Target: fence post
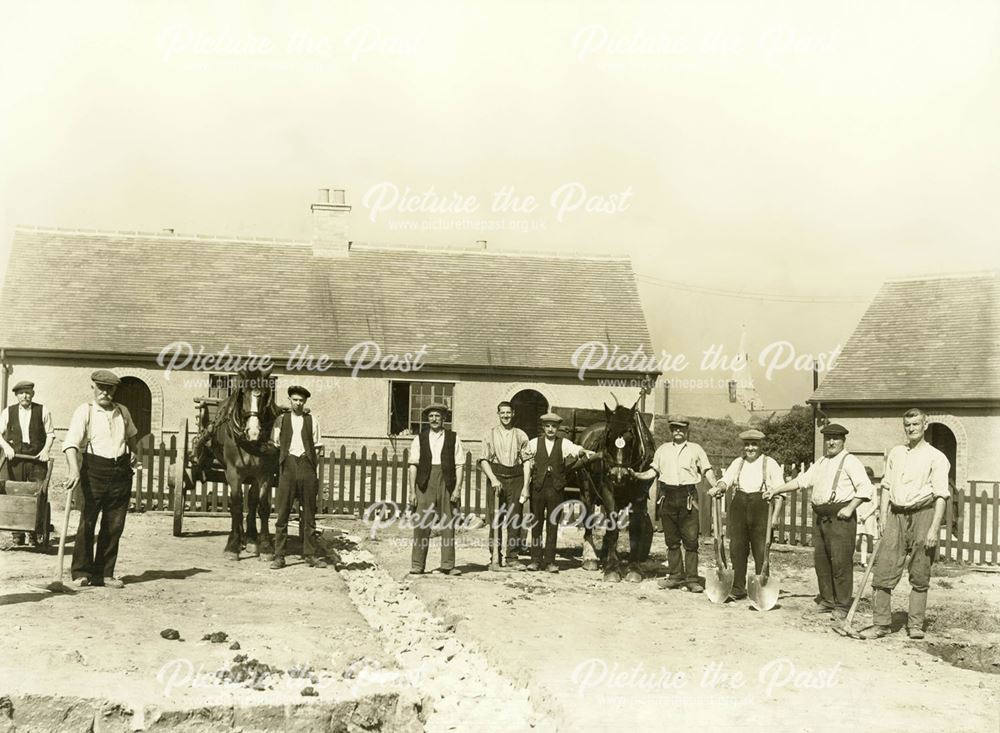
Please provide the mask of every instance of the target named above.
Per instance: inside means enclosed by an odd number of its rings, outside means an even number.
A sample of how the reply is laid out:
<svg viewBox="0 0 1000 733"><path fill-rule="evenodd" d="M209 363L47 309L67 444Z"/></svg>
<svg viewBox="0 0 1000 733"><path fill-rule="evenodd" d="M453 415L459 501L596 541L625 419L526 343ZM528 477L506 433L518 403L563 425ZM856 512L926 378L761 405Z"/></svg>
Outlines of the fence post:
<svg viewBox="0 0 1000 733"><path fill-rule="evenodd" d="M349 480L349 491L348 495L349 499L349 503L347 507L345 513L353 514L356 512L355 501L355 487L357 460L357 454L353 450L350 457Z"/></svg>
<svg viewBox="0 0 1000 733"><path fill-rule="evenodd" d="M388 470L388 451L384 446L381 454L380 467L381 480L380 485L380 502L385 503L387 499L387 483L389 471Z"/></svg>
<svg viewBox="0 0 1000 733"><path fill-rule="evenodd" d="M339 481L337 490L338 502L338 507L336 513L344 514L347 513L345 506L346 506L345 491L346 491L345 476L346 452L346 446L342 445L340 451L338 463L339 467L338 476L339 474Z"/></svg>
<svg viewBox="0 0 1000 733"><path fill-rule="evenodd" d="M992 525L993 529L992 536L992 563L994 566L998 564L998 547L1000 547L1000 483L995 482L993 485L993 495L992 508L993 520Z"/></svg>
<svg viewBox="0 0 1000 733"><path fill-rule="evenodd" d="M984 490L979 498L980 502L981 521L980 536L980 565L986 565L987 561L986 557L987 553L987 539L988 535L987 524L989 509L989 497Z"/></svg>

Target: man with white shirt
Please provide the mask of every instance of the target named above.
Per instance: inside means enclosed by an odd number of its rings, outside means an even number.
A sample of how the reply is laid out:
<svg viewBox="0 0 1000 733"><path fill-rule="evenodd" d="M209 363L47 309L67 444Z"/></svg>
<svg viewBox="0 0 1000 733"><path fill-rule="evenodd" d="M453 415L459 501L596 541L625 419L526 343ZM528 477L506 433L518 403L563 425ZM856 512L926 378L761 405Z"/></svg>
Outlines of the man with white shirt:
<svg viewBox="0 0 1000 733"><path fill-rule="evenodd" d="M464 469L464 449L461 441L454 431L444 428L444 421L449 409L443 405L431 405L424 409L423 415L429 427L414 437L410 447L408 477L413 493L410 500L410 507L416 514L411 555L411 574L422 574L425 570L428 548L432 529L439 529L441 537L441 561L440 572L454 576L460 575L461 571L455 567L455 538L454 519L459 501Z"/></svg>
<svg viewBox="0 0 1000 733"><path fill-rule="evenodd" d="M825 455L809 468L788 482L764 491L764 497L769 500L774 496L804 488L812 488L811 500L814 512L813 532L814 562L819 590L816 611L823 613L833 612L836 617L845 618L850 607L853 593L853 559L857 526L857 508L864 502L873 501L874 491L863 465L859 459L845 450L847 429L835 422L823 427Z"/></svg>
<svg viewBox="0 0 1000 733"><path fill-rule="evenodd" d="M522 505L519 499L523 474L521 454L528 441L527 433L513 425L514 409L509 400L498 403L497 410L499 425L491 428L482 441L479 465L486 476L491 490L489 502L496 506L490 517L489 541L490 545L490 571L501 570L501 564L511 569L524 570L517 556L523 533Z"/></svg>
<svg viewBox="0 0 1000 733"><path fill-rule="evenodd" d="M302 559L309 566L319 568L328 567L325 558L316 556L315 518L317 506L318 483L317 462L317 447L321 433L318 421L313 414L304 412L305 405L311 394L305 387L295 385L287 388L291 409L279 418L273 430L273 442L279 446L279 483L276 495L275 554L270 567L276 570L284 568L289 519L293 502L298 497L300 509L300 526L302 537Z"/></svg>
<svg viewBox="0 0 1000 733"><path fill-rule="evenodd" d="M688 441L689 421L684 416L672 415L667 417L673 440L659 446L654 454L649 470L634 475L643 480L658 478L657 501L667 550L668 577L660 582L660 587L670 589L686 587L688 591L698 593L703 591L698 572L698 550L699 518L697 486L705 476L714 485L715 477L711 463L700 445Z"/></svg>
<svg viewBox="0 0 1000 733"><path fill-rule="evenodd" d="M34 402L34 383L20 380L12 389L18 403L0 411L0 449L4 455L7 479L17 481L31 481L44 480L50 451L55 435L49 410L42 405ZM36 537L43 535L45 516L40 516L34 534L29 533L30 543L35 545ZM24 544L26 535L22 532L14 532L13 537L15 546ZM19 458L15 458L15 454L35 456L37 461Z"/></svg>
<svg viewBox="0 0 1000 733"><path fill-rule="evenodd" d="M566 484L566 472L564 462L566 458L582 456L588 458L596 454L564 438L557 438L556 433L562 418L556 413L547 413L540 418L544 436L530 439L524 450L523 487L520 499L521 504L527 501L530 493L532 520L532 560L527 569L533 571L544 570L555 573L559 570L555 563L558 527L556 510L563 501L563 490ZM545 533L544 554L542 548L542 534L545 527Z"/></svg>
<svg viewBox="0 0 1000 733"><path fill-rule="evenodd" d="M114 573L121 538L130 501L137 445L137 429L127 408L112 401L120 379L111 371L102 369L91 373L94 400L75 409L63 444L69 475L68 493L80 486L83 499L79 526L77 531L71 568L73 583L78 586L92 585L120 588L125 584ZM102 517L95 549L94 537L99 514Z"/></svg>
<svg viewBox="0 0 1000 733"><path fill-rule="evenodd" d="M763 563L767 518L770 507L763 494L768 487L781 486L784 482L780 467L774 459L762 454L761 444L766 436L759 430L751 429L739 434L743 443L743 456L734 460L726 470L722 478L709 493L713 498L732 486L733 496L728 513L728 530L734 574L734 584L731 596L735 601L746 598L747 567L749 555L752 549L755 566L755 574L760 574Z"/></svg>
<svg viewBox="0 0 1000 733"><path fill-rule="evenodd" d="M927 416L919 409L910 409L903 416L903 427L907 443L893 448L888 455L883 481L882 536L873 570L873 626L860 633L865 638L882 638L891 632L891 593L901 578L904 568L908 568L910 589L907 631L911 639L924 639L924 623L932 564L936 558L941 523L950 494L949 483L950 463L945 455L925 441L924 436L928 422Z"/></svg>

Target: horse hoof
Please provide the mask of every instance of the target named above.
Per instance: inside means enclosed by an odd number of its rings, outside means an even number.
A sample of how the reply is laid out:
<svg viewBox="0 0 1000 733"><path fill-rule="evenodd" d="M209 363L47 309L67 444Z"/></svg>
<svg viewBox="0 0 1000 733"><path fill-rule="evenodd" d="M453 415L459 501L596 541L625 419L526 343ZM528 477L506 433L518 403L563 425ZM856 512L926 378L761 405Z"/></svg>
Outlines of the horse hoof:
<svg viewBox="0 0 1000 733"><path fill-rule="evenodd" d="M597 571L599 568L599 563L595 560L587 560L583 562L582 567L584 570L591 571Z"/></svg>
<svg viewBox="0 0 1000 733"><path fill-rule="evenodd" d="M264 553L259 556L260 561L270 562L274 559L274 555L271 553Z"/></svg>
<svg viewBox="0 0 1000 733"><path fill-rule="evenodd" d="M604 581L607 582L617 583L621 581L621 577L619 573L614 572L604 574Z"/></svg>
<svg viewBox="0 0 1000 733"><path fill-rule="evenodd" d="M630 571L626 576L625 580L632 583L640 583L643 579L641 574L635 571Z"/></svg>
<svg viewBox="0 0 1000 733"><path fill-rule="evenodd" d="M224 555L225 559L229 561L239 561L239 553L233 552L225 552Z"/></svg>

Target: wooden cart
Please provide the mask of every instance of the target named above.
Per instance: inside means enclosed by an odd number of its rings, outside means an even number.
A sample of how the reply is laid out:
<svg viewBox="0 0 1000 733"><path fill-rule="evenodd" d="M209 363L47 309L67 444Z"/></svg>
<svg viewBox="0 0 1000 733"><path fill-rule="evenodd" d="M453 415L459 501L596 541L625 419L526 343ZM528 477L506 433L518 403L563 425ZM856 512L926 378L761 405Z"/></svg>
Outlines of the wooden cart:
<svg viewBox="0 0 1000 733"><path fill-rule="evenodd" d="M47 462L44 478L33 481L0 480L0 530L19 532L34 535L37 547L43 550L49 546L51 535L51 520L48 496L48 488L52 473L54 462L50 458ZM18 454L14 458L40 462L36 457ZM35 531L40 526L41 532Z"/></svg>

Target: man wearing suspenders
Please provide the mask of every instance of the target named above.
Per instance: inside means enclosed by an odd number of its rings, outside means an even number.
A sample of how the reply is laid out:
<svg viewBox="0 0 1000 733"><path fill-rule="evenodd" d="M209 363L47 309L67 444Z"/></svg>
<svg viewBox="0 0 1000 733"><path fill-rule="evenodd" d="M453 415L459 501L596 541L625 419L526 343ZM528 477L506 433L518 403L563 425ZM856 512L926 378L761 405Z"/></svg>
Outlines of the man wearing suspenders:
<svg viewBox="0 0 1000 733"><path fill-rule="evenodd" d="M125 584L114 575L120 539L123 531L131 495L133 468L136 459L137 431L127 408L112 401L120 378L108 370L98 370L92 373L93 401L78 407L73 414L63 447L67 460L69 475L68 491L74 491L79 484L84 501L75 542L71 570L74 584L78 586L93 585L120 588ZM103 515L95 549L94 537L99 515Z"/></svg>
<svg viewBox="0 0 1000 733"><path fill-rule="evenodd" d="M873 499L874 491L861 461L844 449L847 430L842 425L830 423L820 431L824 436L825 454L808 469L788 482L764 491L765 499L802 488L812 488L814 562L819 590L815 611L822 613L833 612L837 618L845 618L851 603L853 591L853 561L857 524L856 510L858 506Z"/></svg>
<svg viewBox="0 0 1000 733"><path fill-rule="evenodd" d="M775 460L761 453L761 441L766 437L760 430L751 429L739 434L743 443L743 457L735 459L726 470L723 477L709 493L712 498L732 487L733 496L728 513L728 530L730 542L730 551L734 572L734 584L731 596L734 600L746 599L747 565L751 548L753 554L756 574L760 573L762 567L769 505L763 494L769 486L777 486L784 483L780 467Z"/></svg>

